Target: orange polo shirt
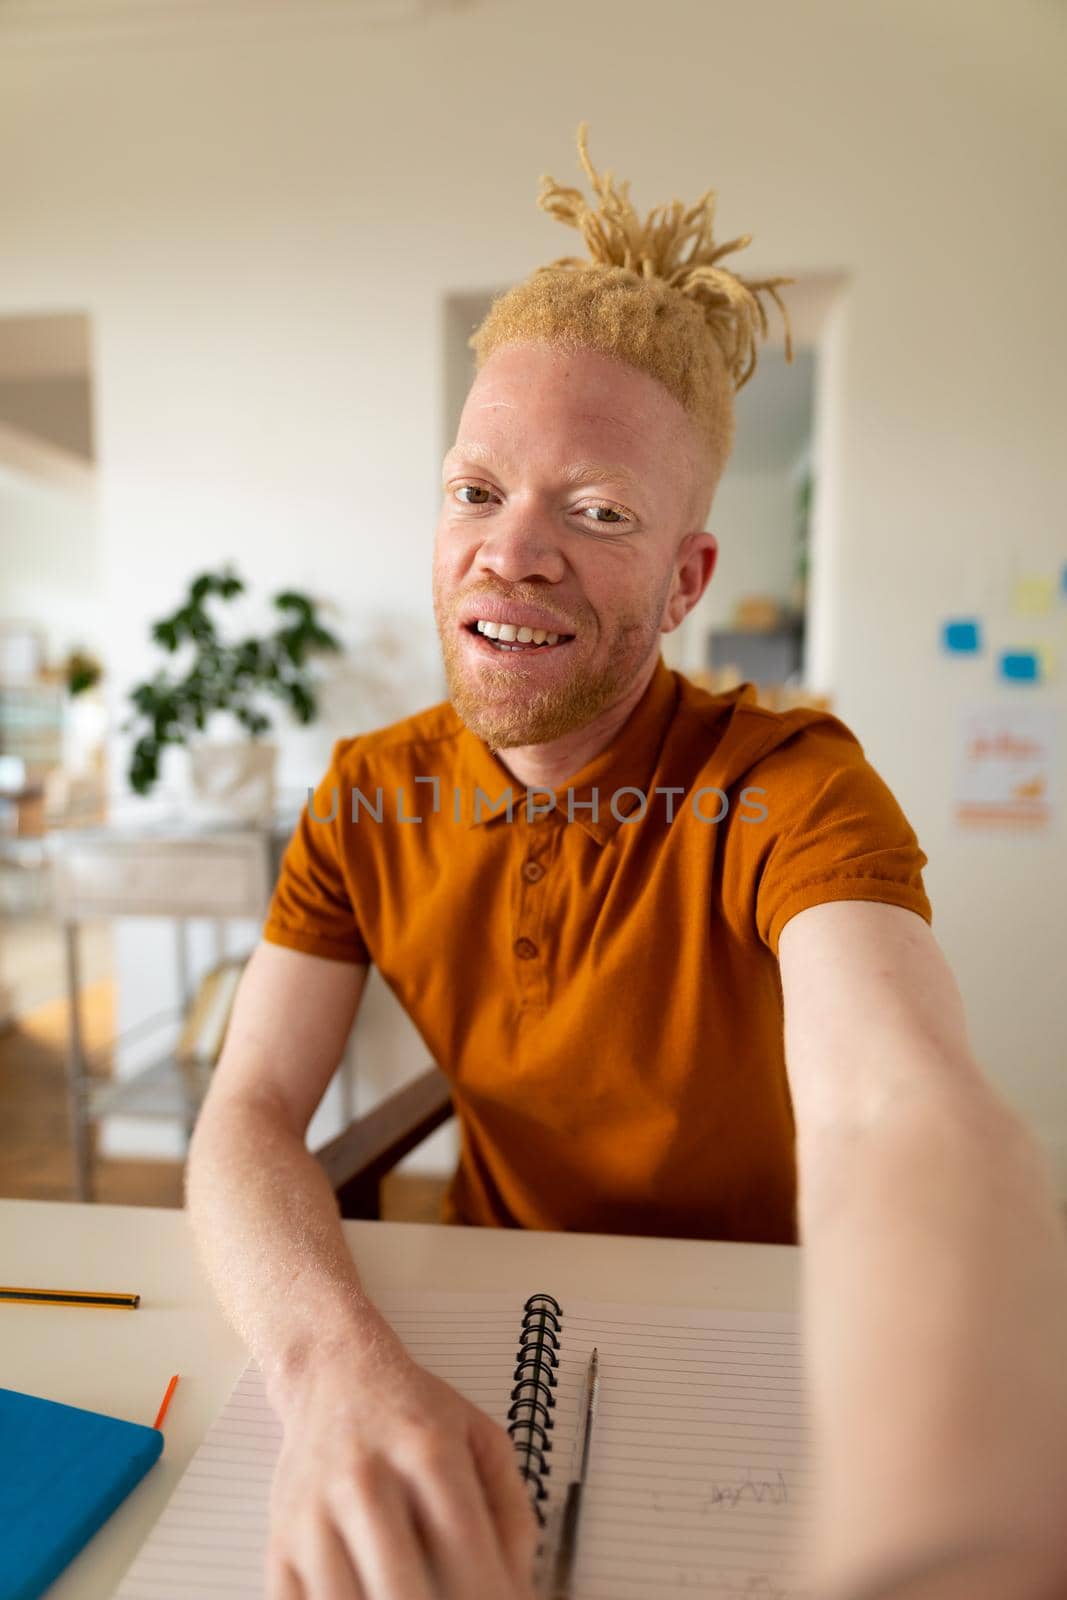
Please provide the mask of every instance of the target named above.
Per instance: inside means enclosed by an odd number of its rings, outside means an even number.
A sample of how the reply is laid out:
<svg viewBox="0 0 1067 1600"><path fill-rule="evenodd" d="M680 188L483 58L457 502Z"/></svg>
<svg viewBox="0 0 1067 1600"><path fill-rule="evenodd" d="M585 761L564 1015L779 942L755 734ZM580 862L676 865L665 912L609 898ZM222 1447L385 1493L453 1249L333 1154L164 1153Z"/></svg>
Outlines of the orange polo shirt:
<svg viewBox="0 0 1067 1600"><path fill-rule="evenodd" d="M804 908L836 899L881 900L932 918L921 875L926 859L900 807L849 729L833 715L804 708L777 714L757 706L752 685L713 695L666 666L661 655L645 693L614 742L554 792L526 790L445 701L382 729L335 742L330 764L287 847L262 934L273 943L330 959L376 964L450 1082L461 1135L461 1158L443 1204L442 1221L514 1227L796 1243L794 1125L785 1062L777 944L783 924Z"/></svg>

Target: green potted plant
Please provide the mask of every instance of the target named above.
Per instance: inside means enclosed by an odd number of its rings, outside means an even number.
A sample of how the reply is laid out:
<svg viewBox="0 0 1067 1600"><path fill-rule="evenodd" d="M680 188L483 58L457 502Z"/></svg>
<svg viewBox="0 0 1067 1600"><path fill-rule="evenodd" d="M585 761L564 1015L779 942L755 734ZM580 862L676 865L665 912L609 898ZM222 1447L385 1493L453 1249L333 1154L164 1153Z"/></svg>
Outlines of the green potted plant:
<svg viewBox="0 0 1067 1600"><path fill-rule="evenodd" d="M311 723L318 710L312 659L316 654L341 651L340 641L320 623L315 602L302 593L288 589L273 596L272 604L282 617L274 631L229 642L222 639L207 606L210 600L233 601L246 586L232 569L201 574L192 581L182 605L151 627L152 639L170 654L192 647L184 674L161 669L129 692L134 711L121 730L136 733L127 775L133 791L146 796L158 780L165 745L183 745L188 749L194 813L202 819L262 820L272 815L277 745L262 738L273 726L261 703L266 696L282 701L300 724ZM248 732L246 738L227 741L202 737L214 713L227 713Z"/></svg>

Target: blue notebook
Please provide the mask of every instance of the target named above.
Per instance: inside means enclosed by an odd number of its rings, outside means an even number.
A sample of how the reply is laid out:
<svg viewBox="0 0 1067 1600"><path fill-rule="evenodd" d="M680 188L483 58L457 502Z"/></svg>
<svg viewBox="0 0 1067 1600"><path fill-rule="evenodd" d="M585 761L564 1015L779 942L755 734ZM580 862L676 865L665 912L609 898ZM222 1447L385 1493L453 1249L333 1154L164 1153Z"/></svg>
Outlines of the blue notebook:
<svg viewBox="0 0 1067 1600"><path fill-rule="evenodd" d="M160 1456L165 1439L158 1429L0 1387L0 1600L35 1600L72 1559Z"/></svg>

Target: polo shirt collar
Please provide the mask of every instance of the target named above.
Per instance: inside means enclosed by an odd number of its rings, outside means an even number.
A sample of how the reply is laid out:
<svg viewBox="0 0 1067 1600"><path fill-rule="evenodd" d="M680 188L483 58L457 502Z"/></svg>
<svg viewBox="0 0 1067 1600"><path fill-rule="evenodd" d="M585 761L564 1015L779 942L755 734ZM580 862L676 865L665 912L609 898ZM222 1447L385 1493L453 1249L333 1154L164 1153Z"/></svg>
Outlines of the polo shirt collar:
<svg viewBox="0 0 1067 1600"><path fill-rule="evenodd" d="M612 797L620 789L639 789L652 809L653 799L648 787L679 697L676 678L659 653L654 670L641 698L611 743L556 790L556 810L534 816L567 822L567 789L572 791L573 820L601 845L609 840L627 815L641 807L640 794L620 793L613 810ZM467 828L493 825L507 816L506 791L511 790L513 819L526 818L526 786L513 776L486 742L461 723L457 782L461 787L460 813ZM546 792L533 789L534 803L548 797ZM598 802L596 820L590 805L595 788ZM479 788L482 792L479 817L474 804Z"/></svg>

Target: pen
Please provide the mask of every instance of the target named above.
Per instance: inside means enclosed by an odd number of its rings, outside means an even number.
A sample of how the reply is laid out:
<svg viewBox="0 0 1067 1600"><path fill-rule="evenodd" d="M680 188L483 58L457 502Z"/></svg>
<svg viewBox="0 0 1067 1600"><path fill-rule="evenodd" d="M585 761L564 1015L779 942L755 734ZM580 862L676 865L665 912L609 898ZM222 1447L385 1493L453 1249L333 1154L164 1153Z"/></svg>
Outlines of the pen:
<svg viewBox="0 0 1067 1600"><path fill-rule="evenodd" d="M0 1301L45 1304L77 1305L137 1309L140 1299L140 1294L112 1293L66 1290L55 1290L26 1287L0 1286Z"/></svg>
<svg viewBox="0 0 1067 1600"><path fill-rule="evenodd" d="M551 1586L551 1600L570 1600L570 1588L575 1556L580 1506L587 1473L590 1444L598 1394L598 1353L595 1346L591 1354L586 1376L584 1420L581 1436L581 1455L577 1473L569 1483L563 1512L560 1536ZM576 1456L578 1439L576 1435Z"/></svg>

